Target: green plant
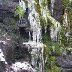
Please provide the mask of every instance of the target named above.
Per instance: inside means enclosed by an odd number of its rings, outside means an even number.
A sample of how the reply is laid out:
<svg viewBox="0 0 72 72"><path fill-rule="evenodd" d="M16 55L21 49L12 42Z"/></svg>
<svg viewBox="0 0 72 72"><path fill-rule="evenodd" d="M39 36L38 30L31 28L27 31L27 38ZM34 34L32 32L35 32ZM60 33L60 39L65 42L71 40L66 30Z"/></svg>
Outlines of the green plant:
<svg viewBox="0 0 72 72"><path fill-rule="evenodd" d="M23 17L25 12L23 8L23 6L22 8L19 4L15 10L15 12L14 16L19 16L19 18Z"/></svg>

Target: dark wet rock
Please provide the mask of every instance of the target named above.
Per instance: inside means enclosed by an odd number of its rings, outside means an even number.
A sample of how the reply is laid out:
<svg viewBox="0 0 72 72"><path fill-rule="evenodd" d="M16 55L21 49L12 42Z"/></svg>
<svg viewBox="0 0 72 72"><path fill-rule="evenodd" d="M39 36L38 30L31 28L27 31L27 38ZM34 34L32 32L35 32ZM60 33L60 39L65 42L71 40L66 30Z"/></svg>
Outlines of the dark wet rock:
<svg viewBox="0 0 72 72"><path fill-rule="evenodd" d="M4 62L0 62L0 72L6 72L6 68L5 70L6 66Z"/></svg>
<svg viewBox="0 0 72 72"><path fill-rule="evenodd" d="M0 0L0 3L1 7L0 8L4 6L6 6L4 9L7 7L7 8L10 7L15 8L16 6L17 4L18 6L19 0ZM15 4L12 4L13 3Z"/></svg>
<svg viewBox="0 0 72 72"><path fill-rule="evenodd" d="M8 64L9 65L10 65L15 62L18 61L22 61L20 60L31 62L30 59L31 61L30 47L22 44L25 40L27 42L29 39L30 23L29 25L28 16L26 12L25 15L23 19L21 20L20 21L20 22L15 20L14 15L14 11L17 6L19 2L19 0L7 0L7 2L5 2L2 0L0 0L0 30L1 28L0 35L0 47L3 51L5 58ZM3 63L1 61L0 66L0 72L3 72L3 69L5 69L5 67L3 67Z"/></svg>
<svg viewBox="0 0 72 72"><path fill-rule="evenodd" d="M46 34L45 33L45 29L42 25L42 35Z"/></svg>
<svg viewBox="0 0 72 72"><path fill-rule="evenodd" d="M29 41L29 29L28 29L24 27L20 27L19 29L21 37L22 37L27 40L28 39Z"/></svg>
<svg viewBox="0 0 72 72"><path fill-rule="evenodd" d="M19 28L16 23L16 21L12 18L4 18L2 21L4 22L0 23L0 27L1 31L0 33L4 33L2 32L8 33L12 36L14 37L18 37L19 35Z"/></svg>
<svg viewBox="0 0 72 72"><path fill-rule="evenodd" d="M62 57L58 57L57 60L58 65L63 68L72 68L72 61L71 61L67 59L63 59Z"/></svg>
<svg viewBox="0 0 72 72"><path fill-rule="evenodd" d="M18 26L21 27L30 27L30 25L28 19L24 18L23 18L19 21Z"/></svg>
<svg viewBox="0 0 72 72"><path fill-rule="evenodd" d="M15 8L19 5L18 4L17 0L16 1L15 3L15 0L6 0L8 1L4 0L0 0L0 28L8 32L9 32L15 33L14 32L18 33L15 31L19 30L16 28L18 28L16 24L16 20L14 18L14 12Z"/></svg>
<svg viewBox="0 0 72 72"><path fill-rule="evenodd" d="M21 46L19 45L18 47L17 45L15 49L14 47L14 57L15 61L23 60L24 61L30 61L31 57L29 51L28 52L28 47L24 45L21 44Z"/></svg>
<svg viewBox="0 0 72 72"><path fill-rule="evenodd" d="M16 7L18 6L19 0L10 0L4 1L6 0L0 0L0 28L4 29L5 31L15 33L13 34L17 33L15 34L19 33L18 30L19 32L18 28L20 27L20 31L23 31L24 31L24 35L25 35L26 32L26 35L26 36L24 36L25 38L27 35L27 38L28 38L28 32L30 28L29 22L28 19L28 15L29 14L25 13L24 18L17 22L14 17L14 12ZM22 26L23 27L25 28L23 30ZM23 34L23 32L22 33L20 32L20 34ZM21 29L22 27L22 30Z"/></svg>
<svg viewBox="0 0 72 72"><path fill-rule="evenodd" d="M17 24L18 24L18 27L23 27L29 29L30 29L30 24L28 18L28 13L25 12L23 18L20 19Z"/></svg>
<svg viewBox="0 0 72 72"><path fill-rule="evenodd" d="M13 12L7 11L9 10L4 10L0 9L0 17L4 18L9 17L14 17Z"/></svg>
<svg viewBox="0 0 72 72"><path fill-rule="evenodd" d="M3 16L7 17L7 14L9 16L10 15L11 16L14 12L15 8L18 6L18 2L10 1L11 0L4 2L6 1L0 0L1 4L0 2L0 17L4 17Z"/></svg>
<svg viewBox="0 0 72 72"><path fill-rule="evenodd" d="M24 39L29 39L29 37L30 25L28 18L28 14L25 13L24 17L20 20L19 20L17 24L19 28L20 34Z"/></svg>
<svg viewBox="0 0 72 72"><path fill-rule="evenodd" d="M67 54L64 55L59 57L58 56L56 60L57 66L62 68L62 72L72 72L72 54L67 55Z"/></svg>
<svg viewBox="0 0 72 72"><path fill-rule="evenodd" d="M0 41L3 41L1 42L0 43L0 47L2 50L4 54L5 58L9 65L10 63L11 65L13 58L13 51L15 47L16 42L11 38L6 38L8 37L4 38L1 37Z"/></svg>
<svg viewBox="0 0 72 72"><path fill-rule="evenodd" d="M19 2L19 0L10 0L13 2Z"/></svg>
<svg viewBox="0 0 72 72"><path fill-rule="evenodd" d="M31 57L29 52L30 52L30 47L22 44L22 42L19 42L17 41L17 42L13 38L11 38L11 36L10 36L10 41L8 36L5 36L7 38L1 37L1 40L0 41L4 41L4 42L7 42L5 44L3 42L0 42L0 48L3 50L4 55L7 62L10 65L15 62L15 61L24 60L24 61L30 61ZM18 42L18 43L17 42Z"/></svg>
<svg viewBox="0 0 72 72"><path fill-rule="evenodd" d="M54 11L53 16L56 20L60 21L61 16L62 18L63 9L62 0L55 0L54 7Z"/></svg>

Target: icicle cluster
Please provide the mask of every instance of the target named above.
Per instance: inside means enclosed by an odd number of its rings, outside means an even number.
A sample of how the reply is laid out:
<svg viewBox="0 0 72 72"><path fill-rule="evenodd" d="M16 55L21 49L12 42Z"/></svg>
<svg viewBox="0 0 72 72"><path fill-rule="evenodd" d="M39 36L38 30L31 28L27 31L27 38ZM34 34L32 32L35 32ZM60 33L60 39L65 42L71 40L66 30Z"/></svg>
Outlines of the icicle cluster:
<svg viewBox="0 0 72 72"><path fill-rule="evenodd" d="M10 66L10 69L15 72L21 71L34 72L32 67L31 66L28 62L14 62L16 63L11 65L13 66Z"/></svg>

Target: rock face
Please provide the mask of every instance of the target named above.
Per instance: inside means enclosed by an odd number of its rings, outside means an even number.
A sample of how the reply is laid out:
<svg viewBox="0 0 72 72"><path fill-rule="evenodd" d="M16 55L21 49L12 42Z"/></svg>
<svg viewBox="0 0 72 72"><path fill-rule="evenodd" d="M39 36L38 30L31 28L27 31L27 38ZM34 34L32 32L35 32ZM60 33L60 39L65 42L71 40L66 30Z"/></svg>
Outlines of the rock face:
<svg viewBox="0 0 72 72"><path fill-rule="evenodd" d="M28 18L28 14L25 13L25 16L19 21L17 25L18 25L20 33L20 34L23 38L27 39L28 42L29 37L30 25Z"/></svg>
<svg viewBox="0 0 72 72"><path fill-rule="evenodd" d="M19 61L21 62L21 60L24 61L29 62L35 70L33 71L29 71L25 70L27 71L23 70L26 72L43 72L43 67L44 69L43 64L44 66L43 61L44 61L43 56L43 43L41 43L41 29L39 17L39 14L36 12L33 1L31 0L32 2L30 3L29 1L28 4L29 8L31 8L31 11L28 15L25 11L25 15L22 19L18 20L18 22L15 20L13 15L14 13L14 11L18 4L18 1L12 0L11 1L9 0L2 2L4 1L0 0L1 1L0 6L1 4L0 8L1 12L0 17L1 18L0 21L1 26L0 27L3 28L4 32L5 30L5 34L2 34L0 39L0 43L4 43L1 45L4 53L5 58L8 64L6 65L10 65L10 66L16 62L20 62ZM22 69L21 67L19 72L21 72L22 72L21 68ZM31 36L34 39L32 40L31 41ZM19 30L18 34L19 33L17 36L17 30L18 32ZM23 41L23 43L21 39L25 40ZM18 72L18 71L19 70L15 71L16 72ZM22 0L20 1L24 2ZM31 7L32 5L32 9ZM28 18L29 16L29 20ZM25 41L26 39L26 43ZM8 70L7 72L9 72Z"/></svg>
<svg viewBox="0 0 72 72"><path fill-rule="evenodd" d="M0 28L6 31L10 30L16 27L16 26L13 25L17 22L14 20L14 11L18 4L18 1L12 0L14 1L10 0L0 0ZM11 21L12 21L12 22L11 23ZM12 25L11 26L11 24L12 24ZM14 30L13 29L13 31L14 31ZM12 32L12 31L11 30L11 32Z"/></svg>
<svg viewBox="0 0 72 72"><path fill-rule="evenodd" d="M30 55L26 46L21 46L23 45L19 46L17 44L21 45L19 44L20 43L19 39L16 41L15 41L18 36L19 36L19 32L18 31L21 31L17 29L21 28L21 25L19 26L20 25L16 24L17 22L14 17L14 11L17 6L18 6L19 0L0 0L0 35L1 33L0 38L0 48L2 51L3 49L4 57L6 60L8 64L9 65L10 65L14 62L21 59L28 61L30 60L29 56L30 58ZM28 27L30 26L25 23L28 21L22 20L21 24L22 24L22 27L25 27L25 34L27 31L27 35L28 37L28 32L27 27ZM5 72L5 63L1 61L0 62L0 66L1 64L0 68L0 72L3 72L4 69L4 72ZM17 60L15 60L16 58L17 56ZM18 32L18 34L16 33ZM17 42L19 41L19 43ZM20 53L17 53L18 52Z"/></svg>
<svg viewBox="0 0 72 72"><path fill-rule="evenodd" d="M25 62L16 62L14 65L13 63L11 67L10 65L10 69L14 69L12 70L8 71L10 72L12 71L17 72L34 72L33 69L29 63Z"/></svg>
<svg viewBox="0 0 72 72"><path fill-rule="evenodd" d="M57 20L59 21L61 17L63 12L62 13L63 9L62 4L62 0L55 0L53 12L53 17Z"/></svg>
<svg viewBox="0 0 72 72"><path fill-rule="evenodd" d="M72 54L67 55L69 54L65 55L62 56L58 57L57 58L57 62L58 66L62 68L62 72L72 72Z"/></svg>
<svg viewBox="0 0 72 72"><path fill-rule="evenodd" d="M15 9L18 4L18 1L12 0L14 1L10 0L6 0L8 1L2 0L0 0L0 17L6 18L4 17L9 17L13 16L13 13Z"/></svg>

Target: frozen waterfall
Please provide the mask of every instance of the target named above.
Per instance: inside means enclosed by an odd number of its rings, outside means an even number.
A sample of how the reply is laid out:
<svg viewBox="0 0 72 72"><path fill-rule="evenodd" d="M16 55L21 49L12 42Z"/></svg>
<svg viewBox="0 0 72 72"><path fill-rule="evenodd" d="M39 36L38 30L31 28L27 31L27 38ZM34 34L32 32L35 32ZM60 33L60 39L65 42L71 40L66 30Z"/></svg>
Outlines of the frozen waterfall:
<svg viewBox="0 0 72 72"><path fill-rule="evenodd" d="M35 1L33 0L29 0L28 3L28 7L30 11L29 12L28 21L29 19L30 25L29 38L29 42L23 42L23 45L30 46L32 50L31 53L31 58L32 56L31 61L31 63L34 69L34 72L43 72L43 60L44 62L43 55L43 43L41 41L42 37L41 36L41 28L40 23L39 14L36 12L35 7ZM33 39L34 40L31 40L31 36ZM30 32L32 32L32 36L31 34Z"/></svg>

